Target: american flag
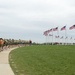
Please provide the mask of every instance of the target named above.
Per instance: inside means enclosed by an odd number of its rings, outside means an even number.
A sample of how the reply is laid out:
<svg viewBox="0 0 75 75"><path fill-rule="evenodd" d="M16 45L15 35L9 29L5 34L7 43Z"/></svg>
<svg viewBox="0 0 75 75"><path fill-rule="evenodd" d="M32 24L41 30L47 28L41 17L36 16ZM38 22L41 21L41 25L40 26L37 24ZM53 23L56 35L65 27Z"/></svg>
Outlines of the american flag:
<svg viewBox="0 0 75 75"><path fill-rule="evenodd" d="M75 29L75 25L72 26L68 29L72 30L70 29Z"/></svg>
<svg viewBox="0 0 75 75"><path fill-rule="evenodd" d="M58 29L58 27L54 28L53 27L53 31L57 31Z"/></svg>
<svg viewBox="0 0 75 75"><path fill-rule="evenodd" d="M48 34L53 30L52 29L44 31L43 35L48 36Z"/></svg>
<svg viewBox="0 0 75 75"><path fill-rule="evenodd" d="M47 30L47 33L51 32L49 31L51 30Z"/></svg>
<svg viewBox="0 0 75 75"><path fill-rule="evenodd" d="M72 39L72 38L73 37L69 38Z"/></svg>
<svg viewBox="0 0 75 75"><path fill-rule="evenodd" d="M62 39L64 37L62 36L60 39Z"/></svg>
<svg viewBox="0 0 75 75"><path fill-rule="evenodd" d="M54 36L51 34L49 34L49 36Z"/></svg>
<svg viewBox="0 0 75 75"><path fill-rule="evenodd" d="M45 31L43 34L43 35L48 36L48 31Z"/></svg>
<svg viewBox="0 0 75 75"><path fill-rule="evenodd" d="M51 29L46 31L48 32L49 33L53 30Z"/></svg>
<svg viewBox="0 0 75 75"><path fill-rule="evenodd" d="M55 36L55 38L59 38L59 36Z"/></svg>
<svg viewBox="0 0 75 75"><path fill-rule="evenodd" d="M48 32L46 33L49 33L53 30L51 29L46 31Z"/></svg>
<svg viewBox="0 0 75 75"><path fill-rule="evenodd" d="M66 40L68 37L65 37Z"/></svg>
<svg viewBox="0 0 75 75"><path fill-rule="evenodd" d="M52 30L53 29L48 30L51 32Z"/></svg>
<svg viewBox="0 0 75 75"><path fill-rule="evenodd" d="M64 30L66 30L66 26L63 26L61 29L61 31Z"/></svg>

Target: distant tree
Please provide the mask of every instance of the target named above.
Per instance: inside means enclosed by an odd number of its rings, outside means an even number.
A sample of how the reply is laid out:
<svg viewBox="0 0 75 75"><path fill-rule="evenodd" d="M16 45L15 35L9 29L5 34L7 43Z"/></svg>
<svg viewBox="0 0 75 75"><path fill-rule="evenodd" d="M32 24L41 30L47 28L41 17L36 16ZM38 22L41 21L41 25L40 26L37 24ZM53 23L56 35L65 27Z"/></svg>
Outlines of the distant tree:
<svg viewBox="0 0 75 75"><path fill-rule="evenodd" d="M32 43L32 41L30 39L29 42L30 46Z"/></svg>

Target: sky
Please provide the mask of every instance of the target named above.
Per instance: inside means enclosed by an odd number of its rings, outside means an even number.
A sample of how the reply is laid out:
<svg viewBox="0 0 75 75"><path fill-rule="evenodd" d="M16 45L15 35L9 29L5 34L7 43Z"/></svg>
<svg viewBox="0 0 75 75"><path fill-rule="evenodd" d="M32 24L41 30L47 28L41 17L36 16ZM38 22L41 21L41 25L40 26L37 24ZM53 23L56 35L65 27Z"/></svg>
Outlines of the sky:
<svg viewBox="0 0 75 75"><path fill-rule="evenodd" d="M68 36L72 36L75 37L75 30L69 30L69 27L75 24L75 0L0 0L0 37L9 39L10 38L16 39L31 40L34 42L38 43L42 43L45 42L45 36L43 34L44 31L52 28L59 27L59 32L60 30L60 28L66 25L67 29L67 34ZM63 31L59 33L61 37L63 34L64 36L64 31ZM54 34L56 35L57 33L55 32Z"/></svg>

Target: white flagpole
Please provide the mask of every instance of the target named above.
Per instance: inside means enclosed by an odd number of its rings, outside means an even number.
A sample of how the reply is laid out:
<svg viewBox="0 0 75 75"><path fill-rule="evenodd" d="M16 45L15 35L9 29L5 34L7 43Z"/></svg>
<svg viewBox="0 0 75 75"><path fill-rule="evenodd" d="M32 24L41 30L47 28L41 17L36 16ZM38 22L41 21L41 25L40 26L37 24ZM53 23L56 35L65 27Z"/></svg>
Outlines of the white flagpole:
<svg viewBox="0 0 75 75"><path fill-rule="evenodd" d="M46 46L47 44L47 34L46 36Z"/></svg>
<svg viewBox="0 0 75 75"><path fill-rule="evenodd" d="M64 41L63 43L64 38L63 36L62 41L62 45L64 45Z"/></svg>
<svg viewBox="0 0 75 75"><path fill-rule="evenodd" d="M65 38L68 36L66 36L67 34L67 29L65 29ZM66 39L65 40L65 46L67 44Z"/></svg>
<svg viewBox="0 0 75 75"><path fill-rule="evenodd" d="M53 44L53 27L52 29L52 46Z"/></svg>
<svg viewBox="0 0 75 75"><path fill-rule="evenodd" d="M72 37L71 41L73 46L73 40L72 42L73 38Z"/></svg>
<svg viewBox="0 0 75 75"><path fill-rule="evenodd" d="M50 34L49 33L50 40L51 38L50 45L52 42L52 36L54 35Z"/></svg>
<svg viewBox="0 0 75 75"><path fill-rule="evenodd" d="M57 40L60 46L60 40L58 36ZM57 30L57 34L59 37L59 30ZM58 27L59 27L59 26L58 25Z"/></svg>
<svg viewBox="0 0 75 75"><path fill-rule="evenodd" d="M55 35L55 42L57 42L57 37Z"/></svg>
<svg viewBox="0 0 75 75"><path fill-rule="evenodd" d="M65 46L66 44L66 29L65 31Z"/></svg>
<svg viewBox="0 0 75 75"><path fill-rule="evenodd" d="M47 31L44 33L46 37L46 45L47 45L48 33Z"/></svg>

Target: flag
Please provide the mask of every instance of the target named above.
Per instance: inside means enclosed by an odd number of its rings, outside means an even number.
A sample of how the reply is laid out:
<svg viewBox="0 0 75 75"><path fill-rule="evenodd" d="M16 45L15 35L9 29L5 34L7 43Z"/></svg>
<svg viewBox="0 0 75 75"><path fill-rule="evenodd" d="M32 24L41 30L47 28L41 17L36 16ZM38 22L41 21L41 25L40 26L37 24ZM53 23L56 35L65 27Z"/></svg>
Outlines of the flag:
<svg viewBox="0 0 75 75"><path fill-rule="evenodd" d="M55 38L59 38L59 36L55 36Z"/></svg>
<svg viewBox="0 0 75 75"><path fill-rule="evenodd" d="M62 36L60 39L62 39L64 37Z"/></svg>
<svg viewBox="0 0 75 75"><path fill-rule="evenodd" d="M48 31L46 31L42 34L46 36L48 35Z"/></svg>
<svg viewBox="0 0 75 75"><path fill-rule="evenodd" d="M69 38L72 39L72 38L73 37Z"/></svg>
<svg viewBox="0 0 75 75"><path fill-rule="evenodd" d="M51 30L47 30L47 33L51 32L49 31Z"/></svg>
<svg viewBox="0 0 75 75"><path fill-rule="evenodd" d="M53 31L57 31L58 29L58 27L54 28L53 27Z"/></svg>
<svg viewBox="0 0 75 75"><path fill-rule="evenodd" d="M49 36L54 36L51 34L49 34Z"/></svg>
<svg viewBox="0 0 75 75"><path fill-rule="evenodd" d="M47 36L52 30L51 28L50 30L48 30L44 31L43 35Z"/></svg>
<svg viewBox="0 0 75 75"><path fill-rule="evenodd" d="M64 30L66 30L66 26L63 26L61 29L61 31Z"/></svg>
<svg viewBox="0 0 75 75"><path fill-rule="evenodd" d="M48 32L46 33L49 33L53 30L51 29L46 31Z"/></svg>
<svg viewBox="0 0 75 75"><path fill-rule="evenodd" d="M53 30L51 29L46 31L48 32L47 33L51 32Z"/></svg>
<svg viewBox="0 0 75 75"><path fill-rule="evenodd" d="M48 31L51 32L53 30L51 29Z"/></svg>
<svg viewBox="0 0 75 75"><path fill-rule="evenodd" d="M75 25L72 26L68 29L72 30L70 29L75 29Z"/></svg>
<svg viewBox="0 0 75 75"><path fill-rule="evenodd" d="M69 37L64 38L67 39Z"/></svg>

